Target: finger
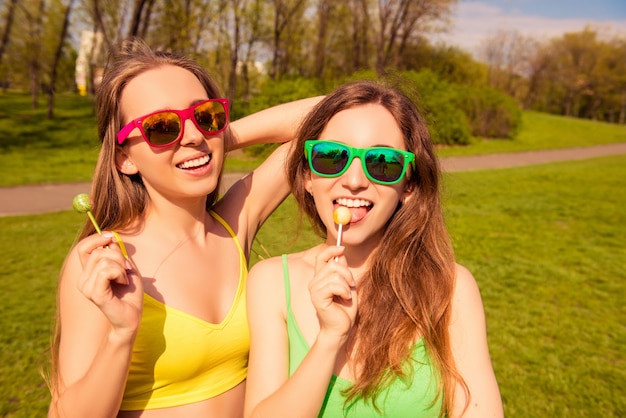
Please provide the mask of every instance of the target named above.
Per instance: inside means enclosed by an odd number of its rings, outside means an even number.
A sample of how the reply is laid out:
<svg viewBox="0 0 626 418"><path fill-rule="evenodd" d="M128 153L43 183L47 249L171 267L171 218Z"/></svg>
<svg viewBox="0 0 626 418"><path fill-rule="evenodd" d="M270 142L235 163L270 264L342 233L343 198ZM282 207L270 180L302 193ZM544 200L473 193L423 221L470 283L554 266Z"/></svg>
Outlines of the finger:
<svg viewBox="0 0 626 418"><path fill-rule="evenodd" d="M309 288L312 301L315 305L322 307L328 307L337 302L338 300L349 301L353 296L350 286L347 283L343 278L337 275L333 275L317 282L312 284L313 285Z"/></svg>
<svg viewBox="0 0 626 418"><path fill-rule="evenodd" d="M112 243L113 235L109 233L105 233L101 234L94 234L81 240L76 246L80 261L83 267L85 266L86 262L90 255L94 250L108 246Z"/></svg>
<svg viewBox="0 0 626 418"><path fill-rule="evenodd" d="M346 247L340 246L331 245L326 245L318 254L316 258L316 263L327 263L332 260L343 255Z"/></svg>

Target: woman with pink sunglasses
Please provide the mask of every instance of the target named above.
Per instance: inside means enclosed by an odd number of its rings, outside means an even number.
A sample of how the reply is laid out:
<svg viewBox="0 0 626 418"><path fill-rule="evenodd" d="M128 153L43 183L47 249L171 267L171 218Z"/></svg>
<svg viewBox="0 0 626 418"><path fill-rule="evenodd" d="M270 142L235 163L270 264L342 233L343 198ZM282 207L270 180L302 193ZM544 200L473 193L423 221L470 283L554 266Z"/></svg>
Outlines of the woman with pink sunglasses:
<svg viewBox="0 0 626 418"><path fill-rule="evenodd" d="M171 54L153 51L140 41L127 42L110 60L97 93L98 134L102 144L92 184L93 214L104 233L98 235L93 225L87 221L78 242L68 254L61 273L58 296L58 318L53 347L50 416L55 417L238 417L242 417L249 342L245 305L247 266L253 240L259 228L290 191L283 168L286 151L284 144L254 171L234 184L223 196L219 197L225 152L250 144L291 141L301 117L316 102L314 98L278 106L228 124L229 104L205 70L192 60Z"/></svg>
<svg viewBox="0 0 626 418"><path fill-rule="evenodd" d="M416 417L503 417L502 403L488 351L484 312L476 281L468 270L455 263L452 245L445 227L439 194L440 168L424 120L411 100L397 89L377 83L364 81L343 85L325 97L304 120L294 141L287 165L293 195L322 238L322 243L304 251L260 261L251 271L248 283L248 312L251 334L251 343L245 414L249 417L321 417L325 418Z"/></svg>

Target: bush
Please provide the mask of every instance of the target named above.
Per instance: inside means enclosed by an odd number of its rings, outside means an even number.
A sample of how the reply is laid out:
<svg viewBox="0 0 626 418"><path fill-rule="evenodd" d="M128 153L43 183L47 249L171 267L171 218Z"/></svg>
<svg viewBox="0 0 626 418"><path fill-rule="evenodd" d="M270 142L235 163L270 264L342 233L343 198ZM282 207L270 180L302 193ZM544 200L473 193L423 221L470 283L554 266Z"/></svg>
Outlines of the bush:
<svg viewBox="0 0 626 418"><path fill-rule="evenodd" d="M411 71L403 73L405 77L416 86L418 97L412 97L421 109L426 118L432 140L435 144L458 145L466 145L470 143L471 133L470 126L466 116L458 105L458 86L442 80L433 72L428 69L418 72Z"/></svg>
<svg viewBox="0 0 626 418"><path fill-rule="evenodd" d="M490 138L507 138L512 139L519 129L521 122L522 112L516 101L511 97L497 90L486 86L481 88L471 87L467 87L463 88L461 97L459 104L468 118L472 133L475 136Z"/></svg>
<svg viewBox="0 0 626 418"><path fill-rule="evenodd" d="M260 93L254 96L250 101L248 105L246 114L250 114L282 103L319 95L326 93L318 80L303 78L296 78L292 79L283 79L279 81L269 80L262 86ZM244 148L244 153L250 156L264 158L268 156L277 146L277 144L260 144ZM241 113L239 116L245 116Z"/></svg>

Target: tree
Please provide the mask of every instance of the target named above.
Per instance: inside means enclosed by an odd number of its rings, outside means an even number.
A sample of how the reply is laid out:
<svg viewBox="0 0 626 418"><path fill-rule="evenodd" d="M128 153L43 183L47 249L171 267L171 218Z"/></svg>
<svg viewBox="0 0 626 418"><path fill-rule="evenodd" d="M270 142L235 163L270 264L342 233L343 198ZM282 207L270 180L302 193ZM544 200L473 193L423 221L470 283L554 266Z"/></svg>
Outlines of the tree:
<svg viewBox="0 0 626 418"><path fill-rule="evenodd" d="M457 0L379 0L378 14L379 18L379 27L376 39L377 58L376 70L380 75L388 65L397 65L408 43L418 35L422 35L434 29L431 25L435 22L446 18L451 12L451 7Z"/></svg>
<svg viewBox="0 0 626 418"><path fill-rule="evenodd" d="M17 0L11 0L7 6L7 15L4 28L2 32L2 37L0 41L0 66L2 63L2 59L9 41L11 31L13 24L15 10L16 8Z"/></svg>
<svg viewBox="0 0 626 418"><path fill-rule="evenodd" d="M69 0L67 5L63 14L63 21L61 27L61 32L59 36L59 42L56 49L51 67L50 80L48 90L48 98L47 119L53 119L54 96L57 78L57 73L63 50L67 36L71 12L74 0Z"/></svg>
<svg viewBox="0 0 626 418"><path fill-rule="evenodd" d="M276 79L287 70L287 50L283 44L286 30L290 27L294 29L297 27L292 20L303 11L305 4L305 0L272 0L274 8L274 19L272 45L272 57L271 68L269 72L269 78Z"/></svg>
<svg viewBox="0 0 626 418"><path fill-rule="evenodd" d="M527 81L533 70L531 65L532 59L537 53L538 43L530 37L525 37L517 31L500 30L494 35L483 41L479 50L479 54L488 67L487 81L489 86L500 90L517 99L521 104L525 99L528 94L528 85Z"/></svg>

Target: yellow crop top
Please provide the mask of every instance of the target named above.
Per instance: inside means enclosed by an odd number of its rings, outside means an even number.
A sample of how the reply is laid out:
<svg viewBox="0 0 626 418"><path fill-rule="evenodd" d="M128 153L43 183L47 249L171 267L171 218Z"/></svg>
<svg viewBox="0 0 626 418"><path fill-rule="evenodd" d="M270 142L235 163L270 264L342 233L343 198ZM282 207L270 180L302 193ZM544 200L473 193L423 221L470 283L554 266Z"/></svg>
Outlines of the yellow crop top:
<svg viewBox="0 0 626 418"><path fill-rule="evenodd" d="M220 324L212 324L164 304L144 293L143 314L139 331L134 345L129 373L120 410L139 410L164 408L199 402L216 396L234 387L245 379L247 375L249 344L249 330L246 316L245 293L247 274L247 262L242 248L230 226L215 212L210 213L230 233L240 253L240 275L238 288L231 310Z"/></svg>

